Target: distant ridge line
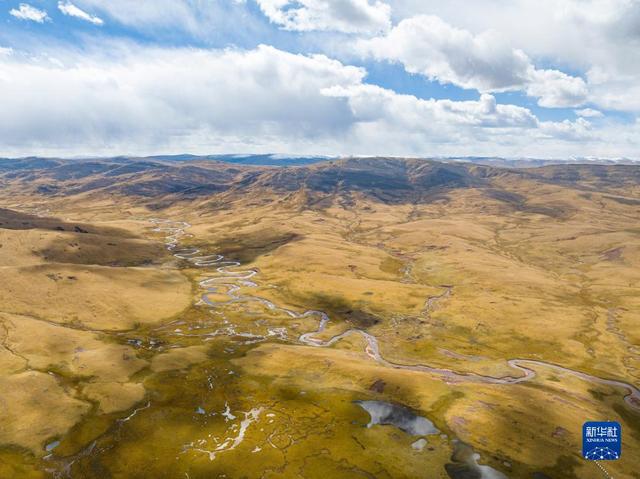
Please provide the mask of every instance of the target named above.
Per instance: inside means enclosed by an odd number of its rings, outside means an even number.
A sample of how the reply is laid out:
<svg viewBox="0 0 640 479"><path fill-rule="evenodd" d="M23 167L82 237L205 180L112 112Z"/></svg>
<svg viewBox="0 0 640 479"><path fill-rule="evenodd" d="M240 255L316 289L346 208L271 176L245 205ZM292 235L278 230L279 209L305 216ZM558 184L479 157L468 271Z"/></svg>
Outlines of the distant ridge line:
<svg viewBox="0 0 640 479"><path fill-rule="evenodd" d="M230 164L253 166L273 166L278 167L303 166L344 159L399 159L433 161L448 163L469 163L494 167L517 168L533 168L554 165L575 165L579 164L598 165L640 165L640 159L618 158L577 157L550 159L526 157L474 156L437 156L429 157L375 156L336 156L314 155L292 155L268 153L264 154L244 154L230 153L226 154L198 155L192 154L175 154L140 156L128 156L124 155L99 157L91 156L67 158L38 156L31 156L19 158L0 158L0 161L64 161L75 162L108 161L116 162L149 161L175 163L205 161L215 161Z"/></svg>

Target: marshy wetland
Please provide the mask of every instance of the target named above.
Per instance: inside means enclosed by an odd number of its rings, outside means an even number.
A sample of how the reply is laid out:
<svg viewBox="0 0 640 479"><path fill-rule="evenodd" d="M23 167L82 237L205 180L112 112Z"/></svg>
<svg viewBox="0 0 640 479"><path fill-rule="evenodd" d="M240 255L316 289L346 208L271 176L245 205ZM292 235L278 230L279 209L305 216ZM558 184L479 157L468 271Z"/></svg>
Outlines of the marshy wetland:
<svg viewBox="0 0 640 479"><path fill-rule="evenodd" d="M355 192L317 201L309 192L281 196L265 190L225 199L226 207L212 206L210 201L179 203L159 214L128 198L93 200L81 209L66 197L43 203L3 198L0 258L7 286L0 294L0 477L32 478L241 478L312 477L439 478L598 478L603 472L580 457L580 430L585 420L611 419L622 422L624 438L623 460L604 465L613 477L639 477L640 449L638 300L640 233L628 224L640 220L635 206L615 201L610 212L598 206L606 197L588 198L565 186L546 185L547 195L530 209L515 208L474 188L448 191L446 199L392 204ZM520 178L506 178L504 187L527 199L531 186ZM559 219L540 212L572 203L566 218Z"/></svg>

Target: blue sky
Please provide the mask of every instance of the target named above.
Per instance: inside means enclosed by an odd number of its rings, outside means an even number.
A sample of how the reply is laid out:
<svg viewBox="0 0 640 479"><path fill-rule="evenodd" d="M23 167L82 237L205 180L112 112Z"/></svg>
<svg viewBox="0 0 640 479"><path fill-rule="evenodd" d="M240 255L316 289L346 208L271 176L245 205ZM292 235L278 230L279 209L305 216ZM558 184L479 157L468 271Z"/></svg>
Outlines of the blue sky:
<svg viewBox="0 0 640 479"><path fill-rule="evenodd" d="M431 156L454 155L638 157L640 142L640 2L625 0L478 0L474 2L417 0L36 0L26 2L0 0L0 103L4 106L0 122L0 156L261 152L296 154Z"/></svg>

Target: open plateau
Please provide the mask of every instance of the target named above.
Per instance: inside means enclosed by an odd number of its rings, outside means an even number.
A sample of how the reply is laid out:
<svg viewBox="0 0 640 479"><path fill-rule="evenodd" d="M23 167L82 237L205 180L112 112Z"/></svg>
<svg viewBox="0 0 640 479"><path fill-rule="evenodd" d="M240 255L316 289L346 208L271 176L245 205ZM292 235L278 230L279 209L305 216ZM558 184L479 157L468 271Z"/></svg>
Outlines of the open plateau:
<svg viewBox="0 0 640 479"><path fill-rule="evenodd" d="M599 463L613 479L640 478L640 178L640 165L584 162L516 166L497 162L383 158L314 159L251 164L226 157L164 157L61 160L35 157L0 162L0 478L310 478L590 479L603 477L603 470L580 454L584 421L617 421L622 425L622 459Z"/></svg>

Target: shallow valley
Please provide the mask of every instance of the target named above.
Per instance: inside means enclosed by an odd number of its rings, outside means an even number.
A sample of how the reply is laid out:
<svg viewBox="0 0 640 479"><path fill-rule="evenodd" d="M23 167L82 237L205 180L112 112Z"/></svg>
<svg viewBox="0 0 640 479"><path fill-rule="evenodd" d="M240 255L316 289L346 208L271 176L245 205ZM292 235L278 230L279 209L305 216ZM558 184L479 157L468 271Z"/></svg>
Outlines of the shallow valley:
<svg viewBox="0 0 640 479"><path fill-rule="evenodd" d="M420 160L350 159L303 167L271 168L208 163L158 164L151 167L103 163L70 171L64 160L16 166L0 175L0 264L5 282L0 294L0 477L287 477L602 478L599 467L580 458L582 423L588 420L617 420L623 425L623 459L603 465L613 477L637 477L640 469L640 330L637 326L640 297L640 167L559 165L517 170L465 164L450 165Z"/></svg>

